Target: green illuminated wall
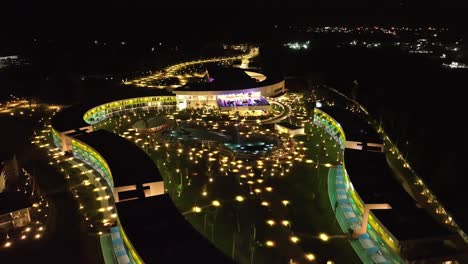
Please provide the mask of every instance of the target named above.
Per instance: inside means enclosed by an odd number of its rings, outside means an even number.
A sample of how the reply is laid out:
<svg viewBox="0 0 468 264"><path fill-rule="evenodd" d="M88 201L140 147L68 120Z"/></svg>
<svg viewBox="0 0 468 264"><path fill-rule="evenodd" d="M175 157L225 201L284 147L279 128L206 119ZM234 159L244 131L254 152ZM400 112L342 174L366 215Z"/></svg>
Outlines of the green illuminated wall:
<svg viewBox="0 0 468 264"><path fill-rule="evenodd" d="M51 128L53 141L54 141L55 146L60 149L62 148L62 143L60 133L53 128Z"/></svg>
<svg viewBox="0 0 468 264"><path fill-rule="evenodd" d="M107 115L117 112L136 108L149 107L159 107L174 106L175 108L176 102L176 96L150 96L148 97L143 97L133 98L110 102L105 104L94 107L89 110L85 113L83 118L87 123L91 124L95 124L97 120L101 121L107 117Z"/></svg>
<svg viewBox="0 0 468 264"><path fill-rule="evenodd" d="M324 112L316 108L314 108L314 122L315 124L325 128L327 131L337 137L340 145L343 150L346 142L345 134L342 128L337 121Z"/></svg>
<svg viewBox="0 0 468 264"><path fill-rule="evenodd" d="M133 264L134 263L138 264L142 264L144 263L140 256L139 256L137 252L134 248L127 236L122 226L121 225L119 218L118 220L118 224L120 231L122 239L125 245L125 247L129 253L129 257Z"/></svg>
<svg viewBox="0 0 468 264"><path fill-rule="evenodd" d="M373 238L384 243L395 252L399 252L399 245L397 240L371 212L369 215L369 224L370 236L374 232L378 234L378 237L373 236ZM346 140L344 131L337 121L330 116L321 110L314 108L314 123L326 128L330 133L335 134L339 137L340 145L344 148ZM355 190L352 186L351 182L348 175L345 170L344 176L345 186L348 186L348 191L356 206L356 211L357 209L362 217L364 210L364 203ZM345 168L344 160L343 162L343 167Z"/></svg>
<svg viewBox="0 0 468 264"><path fill-rule="evenodd" d="M78 158L84 159L85 162L90 163L91 166L100 170L102 175L107 181L111 188L114 186L111 172L107 163L103 157L95 150L91 147L75 139L72 139L72 150L74 155L80 157Z"/></svg>

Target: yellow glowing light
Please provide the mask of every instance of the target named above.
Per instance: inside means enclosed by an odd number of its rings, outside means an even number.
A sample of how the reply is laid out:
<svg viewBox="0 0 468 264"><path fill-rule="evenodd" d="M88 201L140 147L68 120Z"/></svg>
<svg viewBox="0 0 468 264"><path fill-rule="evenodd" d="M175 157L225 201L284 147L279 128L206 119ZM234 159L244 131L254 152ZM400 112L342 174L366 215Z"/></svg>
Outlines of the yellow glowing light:
<svg viewBox="0 0 468 264"><path fill-rule="evenodd" d="M212 203L213 206L218 207L222 204L218 201L216 200L215 199Z"/></svg>
<svg viewBox="0 0 468 264"><path fill-rule="evenodd" d="M307 260L312 261L316 259L314 258L316 258L314 254L311 253L307 253L305 256Z"/></svg>
<svg viewBox="0 0 468 264"><path fill-rule="evenodd" d="M261 189L258 189L258 188L254 190L256 194L257 193L261 193Z"/></svg>
<svg viewBox="0 0 468 264"><path fill-rule="evenodd" d="M327 234L323 233L321 233L320 235L319 233L319 237L322 241L326 241L325 242L329 240L329 236Z"/></svg>
<svg viewBox="0 0 468 264"><path fill-rule="evenodd" d="M275 242L270 240L266 241L266 246L269 247L274 247L275 246Z"/></svg>
<svg viewBox="0 0 468 264"><path fill-rule="evenodd" d="M271 226L275 225L275 221L270 219L271 220L267 220L266 223Z"/></svg>
<svg viewBox="0 0 468 264"><path fill-rule="evenodd" d="M293 243L298 243L300 239L296 236L291 236L290 239Z"/></svg>
<svg viewBox="0 0 468 264"><path fill-rule="evenodd" d="M291 223L287 220L282 220L281 222L283 226L289 226L290 224Z"/></svg>
<svg viewBox="0 0 468 264"><path fill-rule="evenodd" d="M203 196L207 196L207 192L205 191L203 191L202 194Z"/></svg>
<svg viewBox="0 0 468 264"><path fill-rule="evenodd" d="M290 201L286 200L282 200L282 204L285 206L289 205L290 203Z"/></svg>
<svg viewBox="0 0 468 264"><path fill-rule="evenodd" d="M243 202L244 201L244 197L240 196L236 196L236 198L235 199L239 202Z"/></svg>
<svg viewBox="0 0 468 264"><path fill-rule="evenodd" d="M36 234L34 238L37 239L38 239L42 236L40 234Z"/></svg>
<svg viewBox="0 0 468 264"><path fill-rule="evenodd" d="M265 189L267 190L265 191L272 192L273 188L271 187L266 187Z"/></svg>
<svg viewBox="0 0 468 264"><path fill-rule="evenodd" d="M7 241L4 245L5 248L11 247L12 243L8 241L8 243Z"/></svg>
<svg viewBox="0 0 468 264"><path fill-rule="evenodd" d="M266 207L269 206L269 203L265 201L264 200L261 204L261 205Z"/></svg>
<svg viewBox="0 0 468 264"><path fill-rule="evenodd" d="M196 213L199 213L203 210L199 207L196 206L192 208L192 211Z"/></svg>

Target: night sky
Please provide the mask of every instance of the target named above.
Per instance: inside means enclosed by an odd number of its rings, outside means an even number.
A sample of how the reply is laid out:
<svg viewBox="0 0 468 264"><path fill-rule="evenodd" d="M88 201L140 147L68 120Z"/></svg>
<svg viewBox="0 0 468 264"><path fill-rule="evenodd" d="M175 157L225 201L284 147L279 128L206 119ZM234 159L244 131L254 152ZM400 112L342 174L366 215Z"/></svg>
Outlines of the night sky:
<svg viewBox="0 0 468 264"><path fill-rule="evenodd" d="M450 26L450 28L464 30L466 18L463 14L463 1L439 1L435 4L428 1L411 1L405 0L373 1L249 1L245 0L233 1L122 1L92 1L56 1L11 1L2 4L0 20L3 32L0 38L7 40L37 36L46 36L50 38L86 38L96 35L112 38L141 38L145 36L155 37L156 35L173 38L198 38L202 35L208 38L224 37L228 35L244 36L250 34L254 35L270 29L275 25L307 24L314 25L376 25Z"/></svg>

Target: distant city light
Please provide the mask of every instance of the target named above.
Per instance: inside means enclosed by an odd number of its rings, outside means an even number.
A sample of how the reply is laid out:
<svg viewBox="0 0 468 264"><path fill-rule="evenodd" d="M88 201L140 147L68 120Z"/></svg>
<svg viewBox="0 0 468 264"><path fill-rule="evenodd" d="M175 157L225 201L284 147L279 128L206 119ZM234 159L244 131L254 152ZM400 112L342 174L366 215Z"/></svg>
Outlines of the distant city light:
<svg viewBox="0 0 468 264"><path fill-rule="evenodd" d="M289 42L283 45L291 49L295 50L308 49L309 47L310 41L305 41L307 42Z"/></svg>
<svg viewBox="0 0 468 264"><path fill-rule="evenodd" d="M448 68L462 69L466 69L468 68L468 64L461 63L457 62L453 62L453 61L449 64L445 64L447 63L442 64L443 67Z"/></svg>

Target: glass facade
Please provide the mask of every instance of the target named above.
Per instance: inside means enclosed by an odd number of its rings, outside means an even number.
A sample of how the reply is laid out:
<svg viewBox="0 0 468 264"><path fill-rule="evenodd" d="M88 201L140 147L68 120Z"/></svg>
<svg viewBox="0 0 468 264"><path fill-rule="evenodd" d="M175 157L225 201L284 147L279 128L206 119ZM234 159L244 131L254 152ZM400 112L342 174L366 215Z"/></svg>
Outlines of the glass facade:
<svg viewBox="0 0 468 264"><path fill-rule="evenodd" d="M341 149L344 149L346 140L345 138L345 134L339 123L327 114L320 110L316 108L314 110L314 124L319 126L325 129L334 139L340 146Z"/></svg>
<svg viewBox="0 0 468 264"><path fill-rule="evenodd" d="M146 109L150 109L171 108L176 106L176 96L151 96L149 97L144 97L134 98L110 102L102 105L97 106L87 111L84 115L84 120L89 124L93 125L115 114L122 112L131 111L140 108Z"/></svg>
<svg viewBox="0 0 468 264"><path fill-rule="evenodd" d="M111 172L107 163L104 159L99 153L89 146L77 140L73 139L72 142L72 147L73 155L77 158L85 162L92 167L102 175L108 184L112 189L114 185L112 177Z"/></svg>
<svg viewBox="0 0 468 264"><path fill-rule="evenodd" d="M394 262L399 263L402 261L399 255L399 244L397 240L374 215L370 212L369 216L367 234L379 247L386 257L388 257ZM361 219L364 212L364 203L354 188L347 173L343 161L343 167L340 165L335 173L335 177L342 179L343 190L345 190L347 199L353 213ZM344 151L346 141L344 132L340 125L330 116L324 112L318 109L314 109L314 124L315 124L325 129L340 145ZM355 244L353 246L361 258L363 255ZM331 195L332 205L337 201L336 195ZM349 230L344 230L342 231L346 232ZM328 184L333 184L334 181Z"/></svg>

